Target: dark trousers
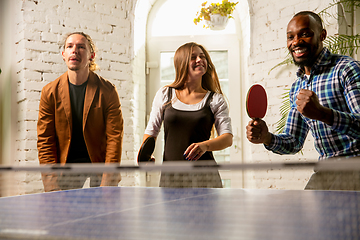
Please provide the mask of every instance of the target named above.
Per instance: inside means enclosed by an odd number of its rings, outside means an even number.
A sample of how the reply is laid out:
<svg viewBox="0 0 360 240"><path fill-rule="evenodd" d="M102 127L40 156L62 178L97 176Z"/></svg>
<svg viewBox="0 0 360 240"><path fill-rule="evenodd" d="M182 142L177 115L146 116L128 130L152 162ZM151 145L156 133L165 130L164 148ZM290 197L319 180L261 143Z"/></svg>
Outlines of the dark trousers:
<svg viewBox="0 0 360 240"><path fill-rule="evenodd" d="M360 171L318 171L313 174L307 184L304 190L347 190L360 191Z"/></svg>

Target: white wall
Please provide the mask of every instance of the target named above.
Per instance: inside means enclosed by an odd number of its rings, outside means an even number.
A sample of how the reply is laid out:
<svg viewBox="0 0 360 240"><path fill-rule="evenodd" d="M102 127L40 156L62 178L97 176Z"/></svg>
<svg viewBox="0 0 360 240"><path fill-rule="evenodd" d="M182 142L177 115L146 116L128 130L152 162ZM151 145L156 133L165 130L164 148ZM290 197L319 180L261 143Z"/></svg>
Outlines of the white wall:
<svg viewBox="0 0 360 240"><path fill-rule="evenodd" d="M62 37L66 32L83 31L93 38L98 47L97 62L102 69L97 73L113 82L118 87L125 123L122 163L134 163L145 126L145 36L147 16L155 0L89 0L85 1L69 0L39 0L35 1L7 0L1 2L2 11L13 17L0 23L2 29L6 28L7 24L12 21L16 23L15 33L12 40L4 40L3 30L0 38L2 43L0 64L4 64L4 50L15 48L14 58L16 62L11 67L16 70L17 76L11 79L16 88L11 92L17 99L12 106L18 114L16 130L11 134L3 133L3 148L9 148L4 143L9 142L9 146L16 146L16 149L10 150L12 163L17 162L29 164L38 164L36 141L36 125L38 114L38 105L42 87L62 74L67 69L60 56ZM265 1L261 0L248 0L249 12L248 16L242 15L237 19L250 21L250 29L245 28L241 30L249 34L250 43L242 45L241 53L249 53L245 66L241 66L246 87L258 82L266 87L269 100L269 109L265 119L269 124L270 130L274 132L276 121L280 118L279 109L281 102L280 96L291 84L295 79L296 68L292 66L278 68L268 74L271 68L286 57L286 27L293 14L302 10L320 11L333 0L320 1L306 0L302 1L286 0ZM254 145L244 140L243 147L247 161L316 160L317 156L310 137L303 151L304 155L281 156L270 153L261 145ZM261 174L254 177L261 179L280 178L278 174L269 177ZM329 34L337 32L337 23L328 27ZM310 173L306 172L300 177L302 186ZM261 184L254 187L269 188L270 184ZM243 96L246 96L247 88L243 88ZM14 7L7 9L11 1ZM244 124L248 121L244 115ZM4 33L10 33L9 29ZM0 77L4 77L4 72Z"/></svg>

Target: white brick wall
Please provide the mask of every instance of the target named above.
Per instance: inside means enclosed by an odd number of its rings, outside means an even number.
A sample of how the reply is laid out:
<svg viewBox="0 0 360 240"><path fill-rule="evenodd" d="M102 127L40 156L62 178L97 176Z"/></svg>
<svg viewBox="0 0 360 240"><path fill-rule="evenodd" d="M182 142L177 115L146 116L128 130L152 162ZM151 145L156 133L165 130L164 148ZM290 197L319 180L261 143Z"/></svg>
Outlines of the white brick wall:
<svg viewBox="0 0 360 240"><path fill-rule="evenodd" d="M147 16L155 0L89 0L85 1L69 0L13 0L17 7L13 10L16 17L16 53L17 91L16 95L18 112L17 130L18 134L16 138L17 147L16 162L29 161L37 164L36 135L36 128L38 105L41 89L44 85L60 76L66 69L61 56L61 45L64 34L75 31L83 31L91 36L99 49L96 60L102 69L98 73L112 82L117 86L122 106L125 123L125 130L122 159L122 163L133 164L141 141L145 125L145 44L145 36ZM293 14L301 10L312 10L317 11L327 6L333 0L305 0L300 2L293 0L276 0L272 1L256 0L248 0L249 8L249 15L242 14L239 18L250 17L250 30L245 25L241 26L244 34L250 32L250 41L241 52L245 54L249 53L246 66L241 66L245 73L246 84L260 83L264 85L268 91L269 109L265 119L268 123L271 131L275 131L275 124L279 117L280 96L291 84L295 78L295 66L278 68L268 74L272 67L283 60L286 55L285 47L286 41L285 36L286 27ZM299 154L292 156L279 156L268 152L262 146L246 144L245 156L260 161L276 161L317 159L310 137L304 149L304 155ZM254 179L263 179L258 187L270 187L268 179L280 178L279 173L266 178L255 174ZM337 24L327 27L329 34L337 32ZM301 182L308 178L308 172L301 177ZM285 183L279 182L277 188L283 188ZM246 0L242 0L241 5L246 5Z"/></svg>
<svg viewBox="0 0 360 240"><path fill-rule="evenodd" d="M134 153L136 150L133 143L133 130L132 122L133 115L132 104L134 83L131 78L132 70L130 66L131 48L132 43L129 13L132 7L131 1L88 1L60 0L56 1L40 0L38 1L21 1L21 12L23 20L18 23L18 39L17 44L21 47L17 53L18 65L17 69L18 75L18 98L19 116L18 127L19 135L17 141L17 160L25 161L23 153L31 151L36 152L36 127L38 104L42 87L62 74L66 69L61 56L61 46L64 34L75 31L83 31L93 38L99 50L97 54L97 61L101 68L98 73L114 83L118 89L124 113L126 143L124 149L123 160L134 161L133 154L126 154L127 152ZM31 159L26 159L26 161L39 161L32 155ZM32 123L32 129L28 129L26 122Z"/></svg>

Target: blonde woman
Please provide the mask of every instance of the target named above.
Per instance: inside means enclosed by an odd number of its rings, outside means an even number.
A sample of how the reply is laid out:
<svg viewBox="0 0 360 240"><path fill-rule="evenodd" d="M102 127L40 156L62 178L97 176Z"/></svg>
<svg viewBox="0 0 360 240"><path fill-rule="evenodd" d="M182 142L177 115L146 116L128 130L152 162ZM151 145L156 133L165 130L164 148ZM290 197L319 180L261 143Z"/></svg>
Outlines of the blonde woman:
<svg viewBox="0 0 360 240"><path fill-rule="evenodd" d="M212 151L222 150L232 145L232 138L233 138L230 118L227 104L222 93L220 85L216 71L208 53L202 45L191 42L179 47L175 53L174 60L176 75L175 79L173 83L158 90L154 99L149 121L144 136L144 140L150 136L157 137L162 123L164 121L165 141L163 161L189 161L206 160L215 161ZM209 184L203 181L202 185L195 184L194 178L187 176L190 180L186 185L180 184L175 186L174 184L168 185L171 180L168 175L162 174L160 186L183 187L221 187L221 179L216 171L216 180ZM214 125L218 136L214 138L210 139L211 132ZM171 174L170 178L175 177Z"/></svg>

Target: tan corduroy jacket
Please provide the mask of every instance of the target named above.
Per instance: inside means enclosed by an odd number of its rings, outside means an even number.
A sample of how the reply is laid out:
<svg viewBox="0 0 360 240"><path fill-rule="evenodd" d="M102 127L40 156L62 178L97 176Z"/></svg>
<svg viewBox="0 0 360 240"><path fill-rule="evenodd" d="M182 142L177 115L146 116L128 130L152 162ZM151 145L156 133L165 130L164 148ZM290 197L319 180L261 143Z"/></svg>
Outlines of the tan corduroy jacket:
<svg viewBox="0 0 360 240"><path fill-rule="evenodd" d="M83 130L84 138L90 158L92 163L119 163L121 158L123 131L123 118L118 93L114 85L91 71L90 70L85 96L83 118ZM72 118L68 78L67 72L54 81L44 86L42 90L39 108L39 117L37 126L38 140L37 144L40 164L53 164L57 163L66 164L71 139L72 127ZM43 180L45 191L57 190L56 178L56 174L43 174ZM102 185L111 185L104 183L105 173L103 177ZM111 184L115 185L119 182Z"/></svg>

